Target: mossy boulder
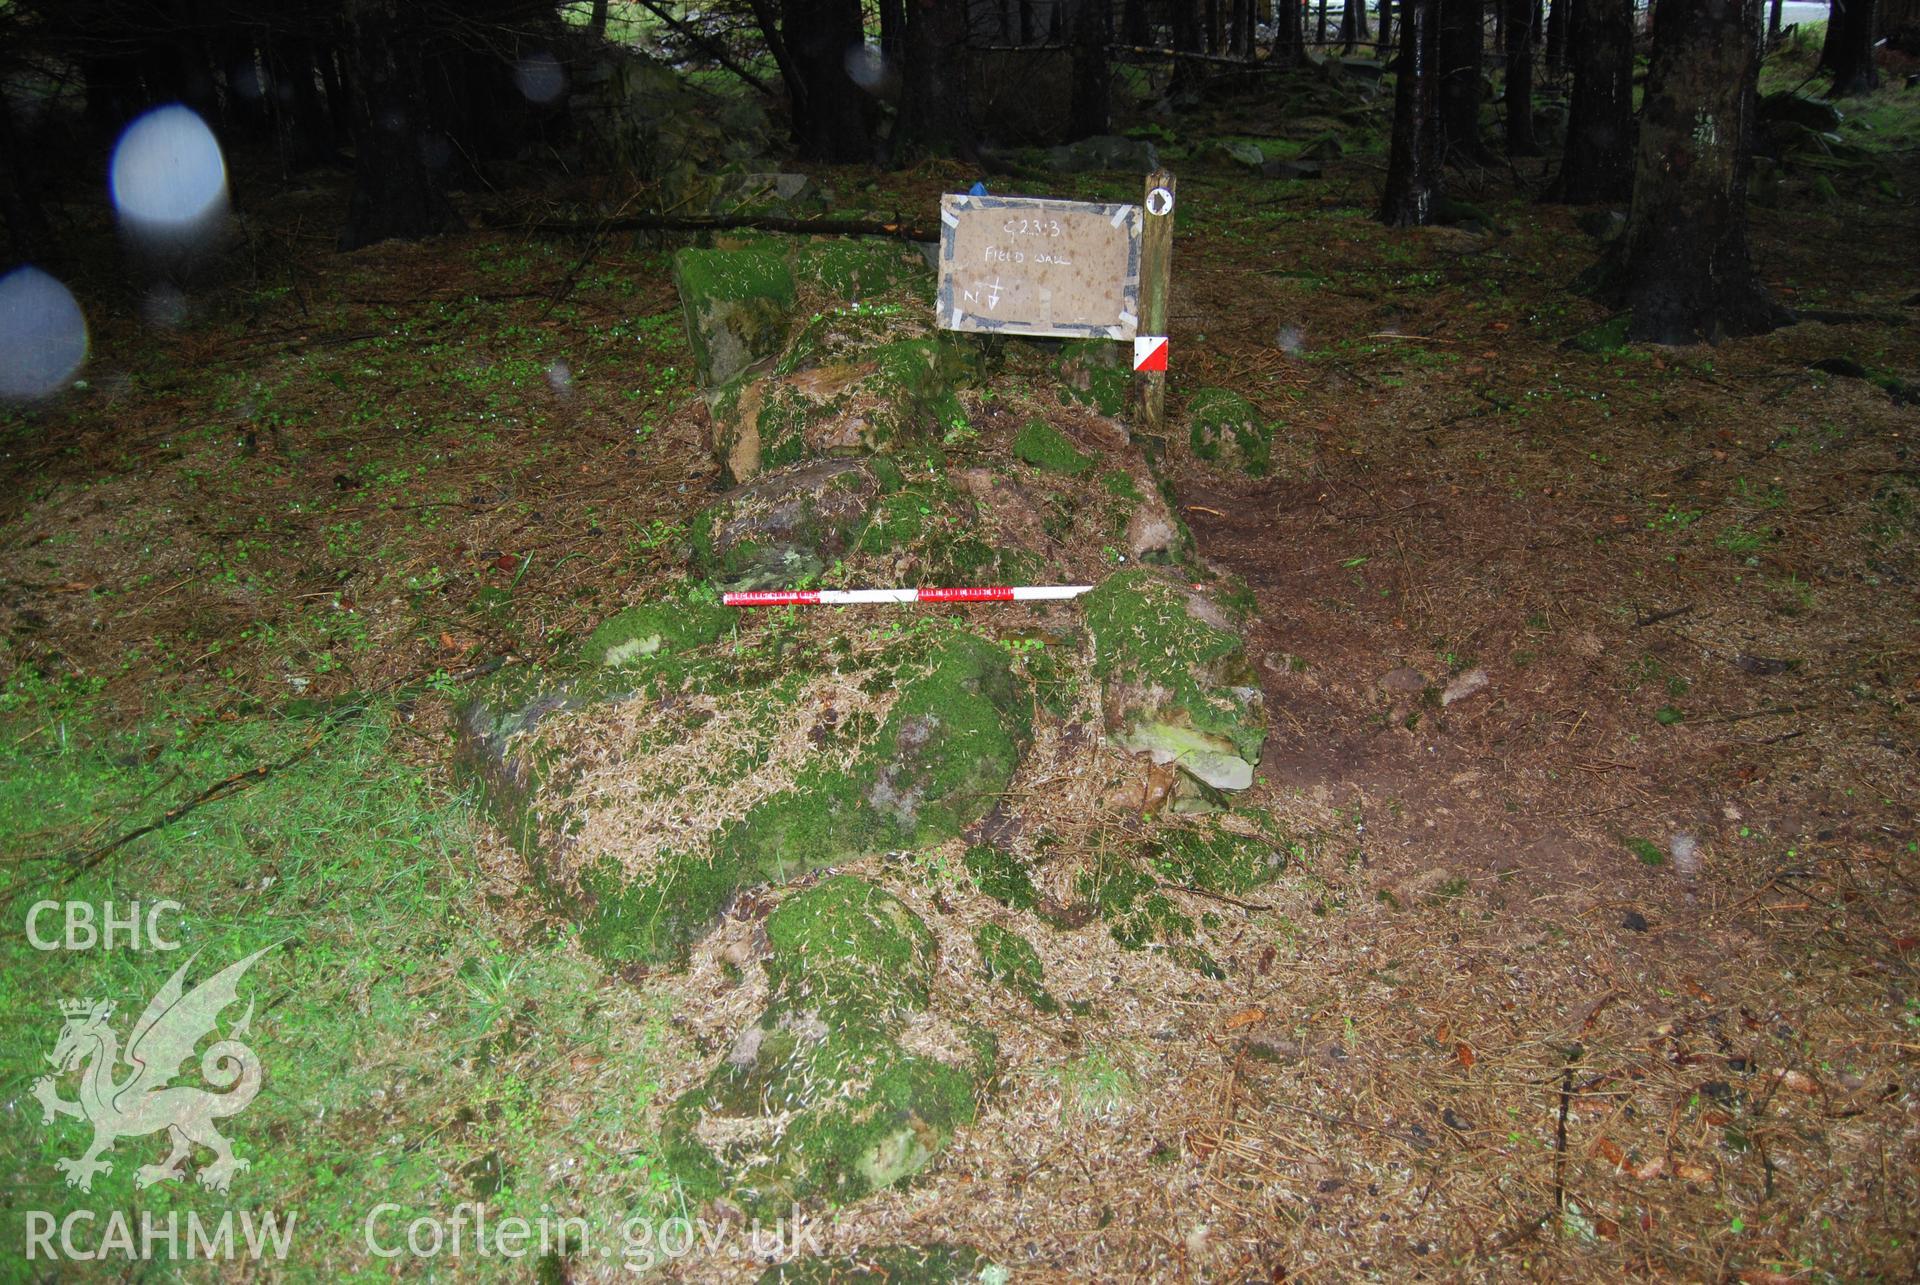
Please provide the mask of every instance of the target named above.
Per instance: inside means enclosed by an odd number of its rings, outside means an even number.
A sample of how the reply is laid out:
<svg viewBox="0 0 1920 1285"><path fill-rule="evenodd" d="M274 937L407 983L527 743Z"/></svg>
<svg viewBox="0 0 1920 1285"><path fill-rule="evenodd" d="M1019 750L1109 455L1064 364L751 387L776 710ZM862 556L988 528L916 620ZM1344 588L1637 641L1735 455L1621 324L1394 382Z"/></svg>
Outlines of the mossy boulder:
<svg viewBox="0 0 1920 1285"><path fill-rule="evenodd" d="M967 416L955 393L968 377L971 360L965 347L940 335L890 340L851 350L835 344L841 334L800 340L769 376L747 370L715 392L710 401L716 457L734 481L743 483L765 469L816 456L875 453L964 426Z"/></svg>
<svg viewBox="0 0 1920 1285"><path fill-rule="evenodd" d="M820 573L853 549L880 499L884 481L866 461L846 458L811 461L781 468L735 490L695 518L688 539L693 569L725 589L750 589L793 584Z"/></svg>
<svg viewBox="0 0 1920 1285"><path fill-rule="evenodd" d="M737 614L719 606L708 595L688 590L623 610L600 625L571 657L554 668L518 666L503 670L478 684L456 711L455 779L478 788L482 806L522 852L535 851L547 826L534 801L555 756L541 743L541 730L555 718L585 709L628 700L666 675L677 678L690 657L732 631Z"/></svg>
<svg viewBox="0 0 1920 1285"><path fill-rule="evenodd" d="M1085 621L1093 642L1093 671L1102 682L1102 706L1107 736L1123 750L1150 753L1156 763L1174 763L1214 788L1236 790L1250 786L1266 733L1262 696L1241 640L1224 611L1192 590L1144 570L1115 574L1081 599Z"/></svg>
<svg viewBox="0 0 1920 1285"><path fill-rule="evenodd" d="M907 678L884 723L850 768L831 762L808 767L787 788L771 793L737 817L722 820L706 851L676 856L643 881L623 882L618 866L601 862L581 875L594 907L583 929L582 942L605 959L674 965L684 963L692 942L708 933L735 892L756 883L783 883L808 872L885 851L928 847L954 837L989 810L1010 782L1031 738L1032 695L1014 674L1008 652L971 634L954 633Z"/></svg>
<svg viewBox="0 0 1920 1285"><path fill-rule="evenodd" d="M1004 1281L1011 1278L984 1255L969 1247L943 1244L882 1246L861 1249L837 1257L800 1260L773 1266L759 1277L759 1285L904 1285L970 1285Z"/></svg>
<svg viewBox="0 0 1920 1285"><path fill-rule="evenodd" d="M928 927L899 899L853 876L840 875L785 900L768 919L770 999L758 1021L744 1030L704 1083L670 1107L663 1129L665 1159L693 1195L727 1195L752 1212L787 1213L794 1202L847 1203L920 1172L975 1114L974 1093L993 1071L997 1051L990 1034L928 1014L938 949ZM903 1048L902 1037L911 1025L917 1052Z"/></svg>
<svg viewBox="0 0 1920 1285"><path fill-rule="evenodd" d="M714 250L689 248L679 251L674 257L674 273L699 383L716 388L753 363L779 352L785 344L797 296L794 278L785 258L767 249Z"/></svg>
<svg viewBox="0 0 1920 1285"><path fill-rule="evenodd" d="M932 303L936 277L929 259L915 246L892 240L853 238L823 238L815 240L795 240L791 247L790 268L804 291L810 289L835 300L864 301L891 294L906 294L917 302Z"/></svg>
<svg viewBox="0 0 1920 1285"><path fill-rule="evenodd" d="M1095 460L1075 447L1073 443L1044 420L1036 418L1026 422L1014 437L1013 453L1024 462L1046 471L1077 477L1094 466Z"/></svg>
<svg viewBox="0 0 1920 1285"><path fill-rule="evenodd" d="M1250 402L1229 390L1209 387L1198 390L1188 401L1189 444L1194 455L1203 460L1237 468L1253 476L1265 476L1272 463L1273 428Z"/></svg>
<svg viewBox="0 0 1920 1285"><path fill-rule="evenodd" d="M992 541L995 534L981 520L978 505L956 489L943 469L916 467L898 489L882 498L857 547L872 561L880 578L895 583L930 585L1016 580L1038 570L1038 560L1021 547L1005 547Z"/></svg>

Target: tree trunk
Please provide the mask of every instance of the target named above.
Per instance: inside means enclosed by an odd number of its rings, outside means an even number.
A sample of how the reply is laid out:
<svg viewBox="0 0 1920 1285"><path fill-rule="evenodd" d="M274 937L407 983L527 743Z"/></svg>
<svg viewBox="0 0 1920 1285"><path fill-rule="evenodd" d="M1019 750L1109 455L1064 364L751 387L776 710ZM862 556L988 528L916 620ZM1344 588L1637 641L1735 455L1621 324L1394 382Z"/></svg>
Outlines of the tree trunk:
<svg viewBox="0 0 1920 1285"><path fill-rule="evenodd" d="M1378 36L1376 46L1376 57L1382 60L1386 60L1394 48L1393 17L1394 13L1393 0L1380 0Z"/></svg>
<svg viewBox="0 0 1920 1285"><path fill-rule="evenodd" d="M593 0L588 27L589 34L596 38L605 38L609 15L609 0Z"/></svg>
<svg viewBox="0 0 1920 1285"><path fill-rule="evenodd" d="M1386 182L1378 220L1391 226L1425 225L1431 221L1441 179L1441 147L1439 85L1439 25L1436 12L1441 0L1402 0L1400 8L1401 33L1394 115Z"/></svg>
<svg viewBox="0 0 1920 1285"><path fill-rule="evenodd" d="M1829 37L1833 56L1830 64L1833 80L1828 96L1832 98L1850 97L1871 92L1879 83L1873 49L1875 37L1874 0L1834 0L1830 32L1838 28L1837 40Z"/></svg>
<svg viewBox="0 0 1920 1285"><path fill-rule="evenodd" d="M1548 0L1545 45L1546 64L1549 74L1557 78L1565 73L1568 28L1570 11L1577 0Z"/></svg>
<svg viewBox="0 0 1920 1285"><path fill-rule="evenodd" d="M1483 163L1491 158L1479 131L1484 33L1484 0L1439 0L1438 13L1440 118L1444 150L1448 157Z"/></svg>
<svg viewBox="0 0 1920 1285"><path fill-rule="evenodd" d="M965 53L967 18L965 0L906 0L905 59L899 117L892 143L896 161L912 150L970 157L976 154L968 107Z"/></svg>
<svg viewBox="0 0 1920 1285"><path fill-rule="evenodd" d="M1278 0L1270 61L1279 66L1298 66L1306 61L1305 22L1306 0Z"/></svg>
<svg viewBox="0 0 1920 1285"><path fill-rule="evenodd" d="M1816 70L1831 71L1837 64L1838 52L1844 27L1842 13L1844 0L1829 0L1829 20L1825 29L1821 53L1816 64Z"/></svg>
<svg viewBox="0 0 1920 1285"><path fill-rule="evenodd" d="M1109 134L1112 91L1105 27L1105 0L1073 0L1071 23L1073 51L1069 131L1076 138Z"/></svg>
<svg viewBox="0 0 1920 1285"><path fill-rule="evenodd" d="M1768 41L1770 45L1778 42L1781 34L1783 14L1783 0L1772 0L1768 28Z"/></svg>
<svg viewBox="0 0 1920 1285"><path fill-rule="evenodd" d="M1632 96L1634 0L1579 0L1574 10L1571 40L1575 63L1565 155L1553 198L1573 205L1623 201L1631 195L1635 169L1635 141ZM1754 0L1703 0L1709 3L1758 3Z"/></svg>
<svg viewBox="0 0 1920 1285"><path fill-rule="evenodd" d="M1318 0L1316 24L1315 45L1324 46L1327 42L1327 0Z"/></svg>
<svg viewBox="0 0 1920 1285"><path fill-rule="evenodd" d="M1343 54L1350 56L1355 52L1359 37L1358 27L1355 18L1355 11L1358 6L1357 0L1344 0L1340 19L1339 36Z"/></svg>
<svg viewBox="0 0 1920 1285"><path fill-rule="evenodd" d="M1657 0L1654 16L1654 45L1637 152L1637 183L1625 242L1624 280L1632 338L1674 344L1762 333L1789 319L1760 284L1751 265L1745 208L1762 0Z"/></svg>
<svg viewBox="0 0 1920 1285"><path fill-rule="evenodd" d="M1534 54L1532 20L1536 0L1503 0L1506 10L1504 37L1506 65L1504 93L1505 103L1506 148L1509 156L1528 157L1542 155L1533 131L1533 60Z"/></svg>
<svg viewBox="0 0 1920 1285"><path fill-rule="evenodd" d="M846 54L864 42L860 0L783 0L777 38L785 56L776 53L792 98L796 141L805 159L836 163L871 162L874 151L870 126L872 101L847 73ZM754 6L766 31L768 16L765 3Z"/></svg>
<svg viewBox="0 0 1920 1285"><path fill-rule="evenodd" d="M347 251L391 238L417 239L464 227L426 158L424 144L439 136L426 112L423 85L424 33L405 24L401 16L412 11L405 0L361 0L350 13L354 76L358 93L354 125L356 156L355 182L340 246Z"/></svg>
<svg viewBox="0 0 1920 1285"><path fill-rule="evenodd" d="M1138 46L1146 46L1152 43L1152 32L1145 0L1125 0L1122 27L1124 42Z"/></svg>

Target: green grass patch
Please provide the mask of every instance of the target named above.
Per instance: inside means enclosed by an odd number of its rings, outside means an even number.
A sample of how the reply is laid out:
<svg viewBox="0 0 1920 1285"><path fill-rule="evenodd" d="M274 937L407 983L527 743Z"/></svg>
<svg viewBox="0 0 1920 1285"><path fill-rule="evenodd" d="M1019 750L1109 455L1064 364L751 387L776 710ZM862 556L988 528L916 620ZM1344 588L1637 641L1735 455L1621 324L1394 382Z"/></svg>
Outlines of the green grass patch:
<svg viewBox="0 0 1920 1285"><path fill-rule="evenodd" d="M9 1255L23 1248L26 1212L138 1210L215 1221L226 1211L295 1220L286 1270L296 1279L334 1279L387 1266L366 1252L366 1221L384 1204L375 1232L388 1245L418 1216L450 1218L460 1202L486 1198L490 1218L579 1215L603 1231L634 1212L665 1209L673 1192L643 1118L658 1084L651 1053L667 1016L656 1001L608 977L566 937L509 941L487 908L468 806L394 755L396 712L390 703L338 704L326 718L219 720L188 711L127 731L106 730L71 696L17 679L0 698L0 832L12 860L0 950L0 999L12 1017L0 1039L5 1102L0 1161L12 1183L0 1228ZM164 1133L121 1137L87 1193L65 1185L57 1161L81 1155L92 1134L85 1121L63 1116L46 1125L32 1091L63 1028L62 1001L113 1001L106 1025L125 1047L139 1012L187 962L187 987L260 950L217 1028L227 1038L252 1006L244 1041L263 1068L259 1094L245 1110L215 1123L246 1167L223 1197L195 1183L214 1153L196 1148L183 1179L136 1188L136 1169L166 1157ZM37 950L21 930L40 901L85 903L95 919L176 901L157 923L178 950ZM74 866L64 854L95 849L221 780L237 786L91 866ZM464 1260L461 1275L524 1278L538 1256ZM172 1083L210 1088L193 1056ZM36 920L40 938L60 936L62 910ZM75 1101L78 1075L60 1075L58 1096Z"/></svg>

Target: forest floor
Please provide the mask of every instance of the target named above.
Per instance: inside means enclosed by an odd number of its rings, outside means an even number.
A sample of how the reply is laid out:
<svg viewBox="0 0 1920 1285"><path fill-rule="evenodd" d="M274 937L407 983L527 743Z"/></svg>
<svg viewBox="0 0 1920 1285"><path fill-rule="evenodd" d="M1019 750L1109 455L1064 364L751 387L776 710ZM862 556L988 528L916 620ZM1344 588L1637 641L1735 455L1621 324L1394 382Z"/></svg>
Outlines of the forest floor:
<svg viewBox="0 0 1920 1285"><path fill-rule="evenodd" d="M1200 385L1229 386L1319 444L1312 473L1256 482L1170 453L1176 490L1203 557L1248 584L1272 730L1251 801L1323 837L1302 869L1232 912L1216 982L1101 939L1047 965L1056 990L1093 1001L1102 1023L1006 1021L1000 1086L925 1176L805 1226L823 1250L930 1240L972 1244L1021 1278L1463 1276L1902 1279L1920 1266L1920 408L1809 363L1839 357L1911 385L1920 381L1914 91L1891 86L1851 115L1846 138L1871 150L1824 194L1803 174L1752 213L1760 272L1789 306L1852 316L1707 348L1569 350L1606 313L1568 288L1602 253L1569 209L1536 203L1541 164L1462 179L1492 228L1389 231L1369 219L1382 157L1356 145L1317 182L1271 182L1181 159L1171 407ZM547 915L514 856L450 784L451 709L477 672L555 653L675 571L675 542L718 485L665 251L625 242L554 242L503 227L337 255L346 188L329 180L249 202L243 271L178 327L152 327L114 264L105 213L74 214L98 253L65 277L94 306L87 386L0 424L0 832L5 849L0 1232L11 1256L29 1211L81 1208L52 1165L80 1148L80 1126L43 1128L29 1090L58 1024L54 999L152 994L177 964L164 954L36 952L20 930L36 900L181 902L180 937L211 962L286 939L257 1023L269 1088L234 1130L252 1164L232 1207L300 1211L291 1270L309 1278L392 1271L366 1240L372 1204L376 1243L398 1244L407 1218L483 1198L499 1216L579 1211L596 1230L681 1212L651 1149L659 1114L753 1001L710 966L635 983L605 970ZM818 173L861 206L922 214L977 175L936 164L899 174ZM932 868L888 883L947 940L981 898ZM549 1278L595 1279L640 1262L631 1243L604 1259L575 1242L540 1259ZM217 1207L169 1186L135 1193L120 1174L114 1202L131 1211ZM1032 194L1131 200L1138 180L1101 175ZM753 1266L718 1249L667 1266L702 1280ZM1182 137L1259 134L1257 120L1182 120ZM159 1140L125 1140L119 1169L157 1157ZM524 1263L467 1258L461 1272L520 1275ZM1417 697L1428 685L1477 689L1445 705Z"/></svg>

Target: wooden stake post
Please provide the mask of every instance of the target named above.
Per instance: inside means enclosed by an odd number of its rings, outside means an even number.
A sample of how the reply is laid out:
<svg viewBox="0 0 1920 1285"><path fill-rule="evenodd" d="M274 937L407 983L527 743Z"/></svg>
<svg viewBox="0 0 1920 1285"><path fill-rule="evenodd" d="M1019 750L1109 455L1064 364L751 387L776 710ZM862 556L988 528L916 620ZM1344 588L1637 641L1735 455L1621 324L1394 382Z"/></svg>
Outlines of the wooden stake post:
<svg viewBox="0 0 1920 1285"><path fill-rule="evenodd" d="M1144 202L1140 270L1140 336L1166 338L1169 307L1171 242L1173 237L1175 177L1162 169L1147 176ZM1164 368L1146 371L1141 389L1143 431L1163 438L1165 434L1165 394L1166 374Z"/></svg>

